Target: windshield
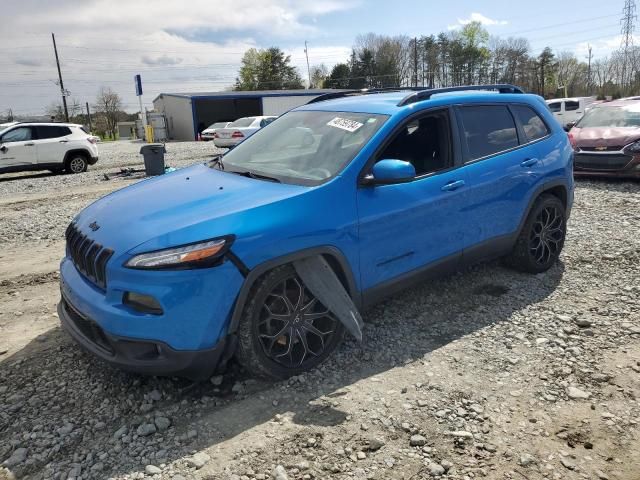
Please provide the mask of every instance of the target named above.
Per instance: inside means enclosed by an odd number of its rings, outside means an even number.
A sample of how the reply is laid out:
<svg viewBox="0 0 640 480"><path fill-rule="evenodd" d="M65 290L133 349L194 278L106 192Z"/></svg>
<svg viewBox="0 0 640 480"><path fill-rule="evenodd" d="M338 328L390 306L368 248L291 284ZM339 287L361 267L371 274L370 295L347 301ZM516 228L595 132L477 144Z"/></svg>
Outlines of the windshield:
<svg viewBox="0 0 640 480"><path fill-rule="evenodd" d="M230 127L248 127L254 122L255 118L256 117L244 117L246 118L241 118L233 122L228 126Z"/></svg>
<svg viewBox="0 0 640 480"><path fill-rule="evenodd" d="M633 108L625 107L615 107L609 106L595 107L587 111L583 117L577 122L576 126L580 128L599 127L640 127L640 110L636 104Z"/></svg>
<svg viewBox="0 0 640 480"><path fill-rule="evenodd" d="M389 117L385 115L345 112L305 111L290 112L275 120L267 127L260 130L229 152L224 157L224 170L237 170L248 171L273 177L283 180L291 179L303 184L316 184L334 176L349 163Z"/></svg>

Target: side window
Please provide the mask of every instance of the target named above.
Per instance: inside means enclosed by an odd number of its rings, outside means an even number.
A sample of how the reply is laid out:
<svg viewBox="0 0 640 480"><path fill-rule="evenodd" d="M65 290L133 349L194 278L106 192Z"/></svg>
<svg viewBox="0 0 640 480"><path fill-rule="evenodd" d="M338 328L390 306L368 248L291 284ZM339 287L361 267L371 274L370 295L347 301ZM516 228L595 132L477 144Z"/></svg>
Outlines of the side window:
<svg viewBox="0 0 640 480"><path fill-rule="evenodd" d="M391 142L379 156L376 160L389 159L397 159L410 162L415 167L417 177L449 168L453 165L449 116L447 110L428 114L423 117L416 119L405 125L400 132L396 134Z"/></svg>
<svg viewBox="0 0 640 480"><path fill-rule="evenodd" d="M61 126L48 126L45 125L41 126L37 126L38 139L49 139L62 137L71 134L71 130L67 127Z"/></svg>
<svg viewBox="0 0 640 480"><path fill-rule="evenodd" d="M512 108L516 117L522 126L526 138L525 139L527 143L538 139L544 137L550 133L546 125L539 115L530 107L522 105L512 105Z"/></svg>
<svg viewBox="0 0 640 480"><path fill-rule="evenodd" d="M467 146L469 157L465 160L470 161L513 148L519 145L515 123L507 107L502 105L484 106L475 106L461 107L459 111L463 125L463 131Z"/></svg>
<svg viewBox="0 0 640 480"><path fill-rule="evenodd" d="M578 110L579 106L579 101L565 101L565 111L573 111Z"/></svg>
<svg viewBox="0 0 640 480"><path fill-rule="evenodd" d="M2 142L5 143L14 142L27 141L32 139L32 132L30 127L18 127L4 134L2 138Z"/></svg>
<svg viewBox="0 0 640 480"><path fill-rule="evenodd" d="M561 110L561 108L562 102L551 102L553 103L549 103L548 106L551 112L556 113L560 112Z"/></svg>

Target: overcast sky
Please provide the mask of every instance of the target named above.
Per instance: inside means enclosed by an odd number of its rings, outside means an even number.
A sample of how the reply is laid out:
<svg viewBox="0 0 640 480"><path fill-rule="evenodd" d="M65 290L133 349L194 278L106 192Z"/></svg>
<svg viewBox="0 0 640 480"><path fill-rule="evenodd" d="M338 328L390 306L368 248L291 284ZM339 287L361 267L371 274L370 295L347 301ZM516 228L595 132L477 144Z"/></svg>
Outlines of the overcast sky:
<svg viewBox="0 0 640 480"><path fill-rule="evenodd" d="M149 106L156 95L163 92L208 91L224 90L233 84L243 52L248 48L278 46L288 53L306 79L304 40L309 41L310 64L324 63L329 67L346 59L357 34L371 32L393 35L402 34L413 36L455 29L472 20L481 21L493 36L527 36L535 54L548 44L557 51L574 51L582 60L586 56L587 44L592 44L595 57L607 55L620 45L619 29L623 0L602 1L581 0L579 10L574 3L543 0L515 3L511 0L467 1L389 0L192 0L157 0L146 2L131 0L4 0L2 10L2 27L0 31L0 113L11 107L16 114L42 114L47 106L60 98L50 33L55 31L66 90L78 101L93 103L100 86L109 86L121 94L126 111L136 111L137 101L134 93L133 76L139 72L143 77L144 103Z"/></svg>

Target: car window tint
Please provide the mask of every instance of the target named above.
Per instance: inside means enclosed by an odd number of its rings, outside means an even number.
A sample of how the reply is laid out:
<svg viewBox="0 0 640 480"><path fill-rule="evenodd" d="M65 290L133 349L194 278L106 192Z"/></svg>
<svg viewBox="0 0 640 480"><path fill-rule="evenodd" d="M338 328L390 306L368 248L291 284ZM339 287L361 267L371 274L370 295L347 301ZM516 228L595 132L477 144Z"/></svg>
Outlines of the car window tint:
<svg viewBox="0 0 640 480"><path fill-rule="evenodd" d="M578 109L579 107L579 101L565 101L565 111L573 111Z"/></svg>
<svg viewBox="0 0 640 480"><path fill-rule="evenodd" d="M515 115L521 124L525 134L525 138L526 142L530 142L548 135L549 131L546 125L539 115L530 107L522 105L512 105L513 110Z"/></svg>
<svg viewBox="0 0 640 480"><path fill-rule="evenodd" d="M549 103L548 106L551 111L551 112L556 113L561 111L561 106L562 102L552 102L554 103Z"/></svg>
<svg viewBox="0 0 640 480"><path fill-rule="evenodd" d="M32 132L30 127L20 127L10 131L6 133L2 136L2 141L6 143L11 142L17 142L31 140L32 138Z"/></svg>
<svg viewBox="0 0 640 480"><path fill-rule="evenodd" d="M460 112L463 125L463 132L467 144L469 157L468 161L491 155L518 146L517 132L514 121L507 107L502 105L488 106L477 106L461 107Z"/></svg>
<svg viewBox="0 0 640 480"><path fill-rule="evenodd" d="M57 138L71 134L71 130L67 127L61 126L37 126L38 139L46 139Z"/></svg>
<svg viewBox="0 0 640 480"><path fill-rule="evenodd" d="M417 177L452 167L451 139L448 115L446 111L429 114L421 118L412 120L403 126L384 150L375 161L386 159L396 159L409 162L415 167Z"/></svg>

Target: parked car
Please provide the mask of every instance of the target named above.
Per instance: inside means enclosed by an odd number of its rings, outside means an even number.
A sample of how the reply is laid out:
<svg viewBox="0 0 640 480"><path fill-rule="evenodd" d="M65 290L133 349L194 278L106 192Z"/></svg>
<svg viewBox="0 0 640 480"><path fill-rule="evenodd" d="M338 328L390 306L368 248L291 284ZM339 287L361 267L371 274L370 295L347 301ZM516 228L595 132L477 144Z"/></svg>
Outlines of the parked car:
<svg viewBox="0 0 640 480"><path fill-rule="evenodd" d="M282 379L319 365L340 344L344 331L358 325L358 311L411 284L486 259L504 256L513 268L537 274L553 267L564 245L567 219L573 202L572 149L566 134L539 97L523 93L517 87L502 85L415 91L334 93L288 112L219 158L127 187L91 204L75 217L66 232L67 248L60 272L62 298L57 310L63 326L85 349L118 367L148 373L203 378L234 355L253 374Z"/></svg>
<svg viewBox="0 0 640 480"><path fill-rule="evenodd" d="M568 134L575 151L574 174L579 175L616 177L625 178L640 178L640 98L628 98L600 104L590 109L573 127Z"/></svg>
<svg viewBox="0 0 640 480"><path fill-rule="evenodd" d="M201 136L202 140L207 141L213 140L215 132L220 129L225 128L233 122L216 122L211 125L205 129L201 132Z"/></svg>
<svg viewBox="0 0 640 480"><path fill-rule="evenodd" d="M565 126L574 123L579 120L589 107L595 100L593 97L575 97L571 98L562 98L547 100L546 102L549 108L561 125Z"/></svg>
<svg viewBox="0 0 640 480"><path fill-rule="evenodd" d="M217 147L226 148L233 147L252 135L256 132L270 123L278 117L272 116L256 116L254 117L243 117L233 122L225 128L217 130L214 134L214 143Z"/></svg>
<svg viewBox="0 0 640 480"><path fill-rule="evenodd" d="M87 170L87 166L95 164L98 160L97 137L90 135L82 125L63 123L18 123L0 131L0 173L30 170L49 170L53 172L81 173Z"/></svg>

